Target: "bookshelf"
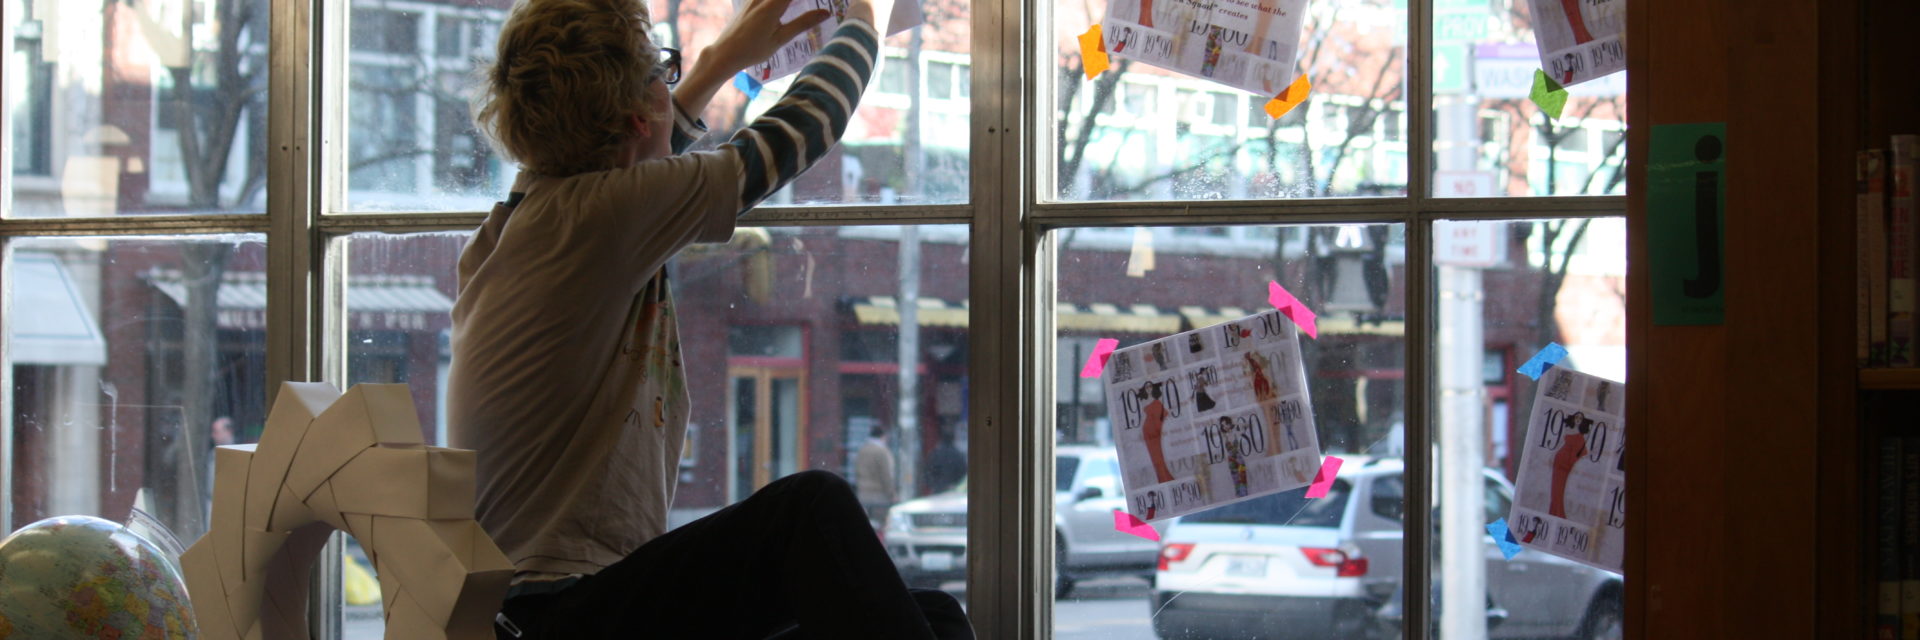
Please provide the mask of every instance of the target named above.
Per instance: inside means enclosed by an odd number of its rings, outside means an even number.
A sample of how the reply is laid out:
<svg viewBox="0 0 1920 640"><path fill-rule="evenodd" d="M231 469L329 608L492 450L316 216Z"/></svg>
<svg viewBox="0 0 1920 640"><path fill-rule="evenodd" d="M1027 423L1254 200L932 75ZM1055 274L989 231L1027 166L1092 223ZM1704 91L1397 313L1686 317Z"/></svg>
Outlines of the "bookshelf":
<svg viewBox="0 0 1920 640"><path fill-rule="evenodd" d="M1920 390L1920 368L1911 368L1907 369L1859 369L1857 385L1860 390L1869 391Z"/></svg>

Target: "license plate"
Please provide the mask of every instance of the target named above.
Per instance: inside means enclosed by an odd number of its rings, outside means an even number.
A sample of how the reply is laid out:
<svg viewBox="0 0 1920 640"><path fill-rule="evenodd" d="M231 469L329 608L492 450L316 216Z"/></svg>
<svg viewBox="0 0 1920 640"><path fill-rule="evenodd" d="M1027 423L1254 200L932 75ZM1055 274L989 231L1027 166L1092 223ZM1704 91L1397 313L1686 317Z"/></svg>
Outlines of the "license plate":
<svg viewBox="0 0 1920 640"><path fill-rule="evenodd" d="M948 552L925 552L920 556L921 569L927 571L947 571L952 569L954 560L953 554Z"/></svg>
<svg viewBox="0 0 1920 640"><path fill-rule="evenodd" d="M1226 573L1231 576L1252 577L1262 577L1266 575L1268 558L1264 556L1230 556Z"/></svg>

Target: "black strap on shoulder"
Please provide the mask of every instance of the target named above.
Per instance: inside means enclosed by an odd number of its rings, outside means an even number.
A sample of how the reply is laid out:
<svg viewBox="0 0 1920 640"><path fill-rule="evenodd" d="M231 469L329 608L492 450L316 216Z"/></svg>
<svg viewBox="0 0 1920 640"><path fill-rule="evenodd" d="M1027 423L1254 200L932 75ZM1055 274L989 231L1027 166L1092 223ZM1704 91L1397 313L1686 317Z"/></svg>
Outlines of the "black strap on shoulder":
<svg viewBox="0 0 1920 640"><path fill-rule="evenodd" d="M509 196L504 205L509 208L515 208L525 197L525 192L510 192Z"/></svg>

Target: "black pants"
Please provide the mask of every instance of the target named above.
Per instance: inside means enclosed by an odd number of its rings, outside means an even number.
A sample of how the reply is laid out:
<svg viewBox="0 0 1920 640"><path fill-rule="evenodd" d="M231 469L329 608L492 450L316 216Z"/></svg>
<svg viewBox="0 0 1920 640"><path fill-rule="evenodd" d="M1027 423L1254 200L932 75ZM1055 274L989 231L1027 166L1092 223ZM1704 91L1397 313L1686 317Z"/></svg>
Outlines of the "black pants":
<svg viewBox="0 0 1920 640"><path fill-rule="evenodd" d="M870 526L849 485L839 475L809 470L775 481L742 501L651 540L618 563L554 593L516 596L505 601L502 614L522 633L516 640L627 638L700 638L761 640L772 638L972 639L972 630L957 600L941 591L908 591ZM503 640L516 638L499 624L495 635Z"/></svg>

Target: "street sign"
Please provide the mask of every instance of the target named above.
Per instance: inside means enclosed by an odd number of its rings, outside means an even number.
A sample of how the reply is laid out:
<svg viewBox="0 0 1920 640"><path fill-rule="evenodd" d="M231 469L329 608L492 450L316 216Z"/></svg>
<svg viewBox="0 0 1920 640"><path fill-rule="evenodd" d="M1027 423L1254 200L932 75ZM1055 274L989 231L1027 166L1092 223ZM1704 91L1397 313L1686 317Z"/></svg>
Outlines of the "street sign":
<svg viewBox="0 0 1920 640"><path fill-rule="evenodd" d="M1496 177L1491 172L1475 171L1436 171L1434 175L1434 197L1449 198L1478 197L1494 197L1504 195L1498 192Z"/></svg>
<svg viewBox="0 0 1920 640"><path fill-rule="evenodd" d="M1435 44L1433 48L1433 92L1438 95L1457 94L1465 94L1470 92L1470 52L1467 44Z"/></svg>
<svg viewBox="0 0 1920 640"><path fill-rule="evenodd" d="M1443 11L1434 15L1434 43L1477 42L1486 40L1490 37L1492 17L1483 11Z"/></svg>
<svg viewBox="0 0 1920 640"><path fill-rule="evenodd" d="M1508 223L1497 221L1443 221L1435 225L1433 239L1434 260L1438 264L1457 267L1482 268L1495 266L1505 261L1506 255L1505 233Z"/></svg>

